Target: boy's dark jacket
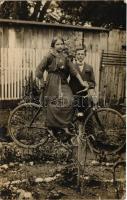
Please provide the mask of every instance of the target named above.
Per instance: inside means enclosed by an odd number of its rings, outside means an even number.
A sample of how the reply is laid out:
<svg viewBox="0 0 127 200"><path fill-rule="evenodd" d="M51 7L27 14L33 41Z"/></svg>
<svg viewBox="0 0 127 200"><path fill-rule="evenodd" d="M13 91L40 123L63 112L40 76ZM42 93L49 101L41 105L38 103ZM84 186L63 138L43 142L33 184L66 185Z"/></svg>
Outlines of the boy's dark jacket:
<svg viewBox="0 0 127 200"><path fill-rule="evenodd" d="M88 82L89 86L90 89L94 89L96 84L95 81L95 79L93 69L91 66L85 63L84 64L82 72L81 72L78 64L76 62L75 67L77 69L83 80ZM78 91L83 89L80 83L76 77L72 75L71 74L69 84L72 90L73 94L77 94L75 93L78 92Z"/></svg>

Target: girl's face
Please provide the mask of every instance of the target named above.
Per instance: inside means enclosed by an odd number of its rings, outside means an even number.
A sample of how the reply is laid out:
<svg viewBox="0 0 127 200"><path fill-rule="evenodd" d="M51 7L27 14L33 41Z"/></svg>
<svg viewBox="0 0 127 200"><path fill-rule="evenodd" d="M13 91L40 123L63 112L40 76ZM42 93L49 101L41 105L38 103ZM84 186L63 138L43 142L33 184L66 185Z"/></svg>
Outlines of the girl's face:
<svg viewBox="0 0 127 200"><path fill-rule="evenodd" d="M64 47L63 40L62 42L59 38L56 42L54 47L57 52L62 52Z"/></svg>

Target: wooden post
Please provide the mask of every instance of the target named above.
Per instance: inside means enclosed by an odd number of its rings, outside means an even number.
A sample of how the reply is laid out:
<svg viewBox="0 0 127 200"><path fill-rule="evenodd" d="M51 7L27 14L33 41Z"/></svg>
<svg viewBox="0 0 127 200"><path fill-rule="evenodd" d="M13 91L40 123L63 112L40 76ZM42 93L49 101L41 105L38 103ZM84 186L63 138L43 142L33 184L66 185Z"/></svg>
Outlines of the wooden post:
<svg viewBox="0 0 127 200"><path fill-rule="evenodd" d="M83 139L84 131L84 124L83 122L79 122L78 129L79 127L79 131L78 144L78 164L79 162L78 170L78 174L77 181L78 187L81 187L83 179L83 176L85 164L85 160L86 146L87 145L85 140L81 140Z"/></svg>

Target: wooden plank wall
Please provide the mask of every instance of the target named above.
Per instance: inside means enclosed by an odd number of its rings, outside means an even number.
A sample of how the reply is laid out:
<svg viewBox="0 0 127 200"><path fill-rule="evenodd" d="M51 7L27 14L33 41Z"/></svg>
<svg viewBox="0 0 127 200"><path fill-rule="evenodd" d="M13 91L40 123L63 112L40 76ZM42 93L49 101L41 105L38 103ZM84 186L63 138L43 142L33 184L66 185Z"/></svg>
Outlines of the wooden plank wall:
<svg viewBox="0 0 127 200"><path fill-rule="evenodd" d="M115 40L112 45L112 38L115 36L112 34L108 34L104 32L86 31L88 32L70 30L50 27L42 27L22 26L24 25L12 27L14 26L1 25L0 28L0 100L9 99L18 99L22 97L22 87L24 83L25 76L28 76L31 70L35 72L36 67L44 56L49 50L52 38L56 36L60 36L64 37L70 46L70 48L72 44L74 50L77 46L81 46L83 41L87 48L86 62L92 66L95 74L97 86L96 87L96 94L99 95L99 71L100 65L101 53L103 49L107 50L111 48L114 50L113 44L115 44ZM124 40L123 33L119 32L123 38L119 41L117 40L118 45L117 46L117 50L121 48L121 44ZM114 33L118 36L118 31Z"/></svg>
<svg viewBox="0 0 127 200"><path fill-rule="evenodd" d="M105 97L105 102L109 103L110 105L114 102L118 103L119 101L120 100L124 102L125 100L125 96L126 90L125 92L126 78L126 56L125 52L115 51L111 51L105 52L105 50L102 54L101 64L100 69L100 92L99 96L102 101Z"/></svg>

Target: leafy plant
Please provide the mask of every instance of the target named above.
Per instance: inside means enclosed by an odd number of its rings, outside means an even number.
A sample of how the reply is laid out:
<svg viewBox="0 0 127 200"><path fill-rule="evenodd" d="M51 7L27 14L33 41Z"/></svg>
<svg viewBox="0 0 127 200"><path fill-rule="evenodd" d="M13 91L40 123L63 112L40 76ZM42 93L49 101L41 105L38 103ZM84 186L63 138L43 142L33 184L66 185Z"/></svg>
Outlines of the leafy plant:
<svg viewBox="0 0 127 200"><path fill-rule="evenodd" d="M23 89L23 101L26 102L34 102L39 103L39 98L40 94L39 87L37 85L36 81L33 77L33 73L31 70L29 77L27 77L29 78L25 77L25 85Z"/></svg>

